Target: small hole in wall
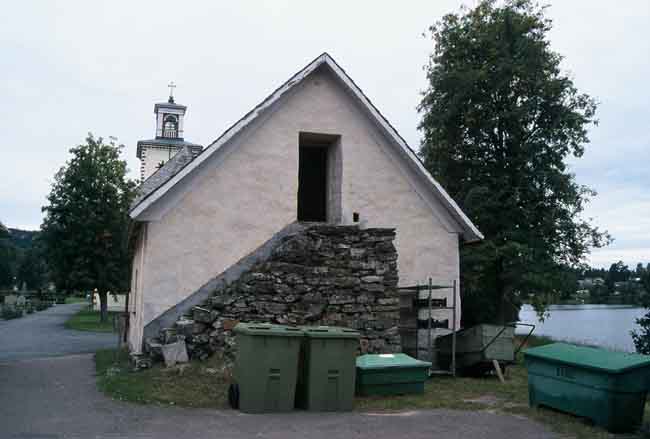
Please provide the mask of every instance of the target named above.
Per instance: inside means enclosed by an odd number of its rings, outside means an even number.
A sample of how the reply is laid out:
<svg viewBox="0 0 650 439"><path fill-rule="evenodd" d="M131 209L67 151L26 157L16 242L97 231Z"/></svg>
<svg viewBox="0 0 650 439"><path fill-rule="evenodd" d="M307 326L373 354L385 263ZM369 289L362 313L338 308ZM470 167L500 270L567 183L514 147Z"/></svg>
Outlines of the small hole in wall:
<svg viewBox="0 0 650 439"><path fill-rule="evenodd" d="M353 215L353 222L357 223L358 221L359 223L359 214L358 212L354 212Z"/></svg>

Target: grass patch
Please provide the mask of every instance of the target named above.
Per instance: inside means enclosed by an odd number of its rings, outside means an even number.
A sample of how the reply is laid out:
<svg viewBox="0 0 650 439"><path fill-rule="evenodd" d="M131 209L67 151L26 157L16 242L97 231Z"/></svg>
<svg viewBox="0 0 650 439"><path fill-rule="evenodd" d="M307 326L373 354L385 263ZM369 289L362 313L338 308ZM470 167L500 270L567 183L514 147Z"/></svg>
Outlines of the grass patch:
<svg viewBox="0 0 650 439"><path fill-rule="evenodd" d="M65 304L87 303L88 303L88 299L84 298L85 297L73 296L67 296L65 299Z"/></svg>
<svg viewBox="0 0 650 439"><path fill-rule="evenodd" d="M150 369L134 372L130 368L128 356L125 351L109 350L103 350L96 353L95 359L99 390L114 399L144 404L173 405L196 408L215 408L220 409L227 408L227 391L230 380L228 372L224 372L223 363L216 354L204 362L195 362L166 369L163 365L155 365Z"/></svg>
<svg viewBox="0 0 650 439"><path fill-rule="evenodd" d="M82 309L67 320L64 325L68 329L97 332L113 332L113 318L115 313L109 311L107 321L102 323L100 320L100 311L93 311L86 309Z"/></svg>

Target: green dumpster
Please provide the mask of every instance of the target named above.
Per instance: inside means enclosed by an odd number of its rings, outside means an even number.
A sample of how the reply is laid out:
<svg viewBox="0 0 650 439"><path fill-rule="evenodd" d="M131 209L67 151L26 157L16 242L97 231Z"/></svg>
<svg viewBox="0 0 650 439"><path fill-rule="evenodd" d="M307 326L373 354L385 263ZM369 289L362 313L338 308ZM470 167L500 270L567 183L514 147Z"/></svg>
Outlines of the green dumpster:
<svg viewBox="0 0 650 439"><path fill-rule="evenodd" d="M305 336L301 358L301 364L296 402L297 407L314 411L337 411L352 410L355 387L355 358L359 344L359 332L346 328L322 326L301 328Z"/></svg>
<svg viewBox="0 0 650 439"><path fill-rule="evenodd" d="M526 366L528 371L529 401L532 407L543 405L590 419L612 432L622 432L631 431L641 424L650 374L650 356L609 351L602 349L578 346L562 343L557 343L529 349L524 352Z"/></svg>
<svg viewBox="0 0 650 439"><path fill-rule="evenodd" d="M303 336L301 329L285 326L268 324L240 323L234 327L238 349L234 373L237 384L236 389L236 404L242 411L252 413L287 411L294 409L295 394L300 347Z"/></svg>
<svg viewBox="0 0 650 439"><path fill-rule="evenodd" d="M418 394L424 393L424 383L427 379L431 363L415 359L405 354L399 353L395 354L364 355L357 358L357 394L361 396L382 395Z"/></svg>

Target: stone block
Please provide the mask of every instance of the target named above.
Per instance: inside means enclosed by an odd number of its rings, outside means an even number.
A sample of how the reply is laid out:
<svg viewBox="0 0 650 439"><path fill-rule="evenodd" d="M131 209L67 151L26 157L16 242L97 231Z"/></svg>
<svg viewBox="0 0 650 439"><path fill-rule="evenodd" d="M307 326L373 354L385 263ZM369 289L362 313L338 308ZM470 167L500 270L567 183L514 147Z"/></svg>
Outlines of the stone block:
<svg viewBox="0 0 650 439"><path fill-rule="evenodd" d="M344 313L361 313L366 311L366 306L362 304L359 304L356 303L352 304L348 304L344 305L342 309Z"/></svg>
<svg viewBox="0 0 650 439"><path fill-rule="evenodd" d="M371 275L367 276L365 276L361 278L361 281L364 283L378 283L383 282L383 276Z"/></svg>
<svg viewBox="0 0 650 439"><path fill-rule="evenodd" d="M195 323L193 320L181 319L176 322L175 325L178 334L188 337L192 335L193 333Z"/></svg>
<svg viewBox="0 0 650 439"><path fill-rule="evenodd" d="M209 334L205 332L204 333L198 334L192 336L192 343L197 344L201 344L208 343L209 341Z"/></svg>
<svg viewBox="0 0 650 439"><path fill-rule="evenodd" d="M205 323L210 324L216 319L218 315L216 312L206 308L196 306L193 309L193 320L197 322Z"/></svg>
<svg viewBox="0 0 650 439"><path fill-rule="evenodd" d="M356 302L365 304L374 303L375 301L375 295L371 293L361 293L356 296Z"/></svg>
<svg viewBox="0 0 650 439"><path fill-rule="evenodd" d="M218 310L222 310L226 306L224 297L221 295L215 295L217 296L213 296L208 299L209 306L213 309Z"/></svg>
<svg viewBox="0 0 650 439"><path fill-rule="evenodd" d="M398 297L385 297L381 298L377 298L377 303L380 305L399 305L400 303L400 298Z"/></svg>
<svg viewBox="0 0 650 439"><path fill-rule="evenodd" d="M177 329L175 328L165 328L160 331L160 337L162 344L166 344L171 343L177 341Z"/></svg>
<svg viewBox="0 0 650 439"><path fill-rule="evenodd" d="M130 359L133 370L137 371L147 369L152 366L152 360L150 356L138 354L131 354Z"/></svg>
<svg viewBox="0 0 650 439"><path fill-rule="evenodd" d="M385 291L385 286L381 283L366 283L361 285L361 289L365 291L376 292L381 292Z"/></svg>
<svg viewBox="0 0 650 439"><path fill-rule="evenodd" d="M144 346L145 350L152 358L156 358L162 356L162 344L160 340L156 338L149 338L145 340Z"/></svg>
<svg viewBox="0 0 650 439"><path fill-rule="evenodd" d="M366 253L366 249L364 248L351 248L350 251L350 257L354 259L359 259L363 257Z"/></svg>
<svg viewBox="0 0 650 439"><path fill-rule="evenodd" d="M345 276L343 277L338 277L334 279L332 283L336 286L338 287L345 288L349 288L357 286L361 283L360 282L359 278L351 276Z"/></svg>
<svg viewBox="0 0 650 439"><path fill-rule="evenodd" d="M353 295L347 294L332 294L334 295L330 296L328 302L332 305L340 305L351 304L355 303L357 298Z"/></svg>

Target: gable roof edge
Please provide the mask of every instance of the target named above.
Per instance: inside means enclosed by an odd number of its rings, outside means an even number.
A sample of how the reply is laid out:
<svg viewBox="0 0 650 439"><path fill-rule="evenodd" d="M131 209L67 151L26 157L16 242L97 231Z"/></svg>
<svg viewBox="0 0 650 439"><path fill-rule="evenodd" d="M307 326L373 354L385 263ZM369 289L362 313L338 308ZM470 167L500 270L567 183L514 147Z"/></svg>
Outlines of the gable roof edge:
<svg viewBox="0 0 650 439"><path fill-rule="evenodd" d="M348 76L344 69L338 65L332 57L325 53L327 57L327 63L337 75L363 104L389 135L393 141L399 145L421 174L425 177L442 201L446 203L449 210L452 215L460 224L470 236L465 236L466 241L470 242L484 239L483 235L473 223L465 214L454 200L429 172L415 152L407 143L390 123L356 84L352 78Z"/></svg>

